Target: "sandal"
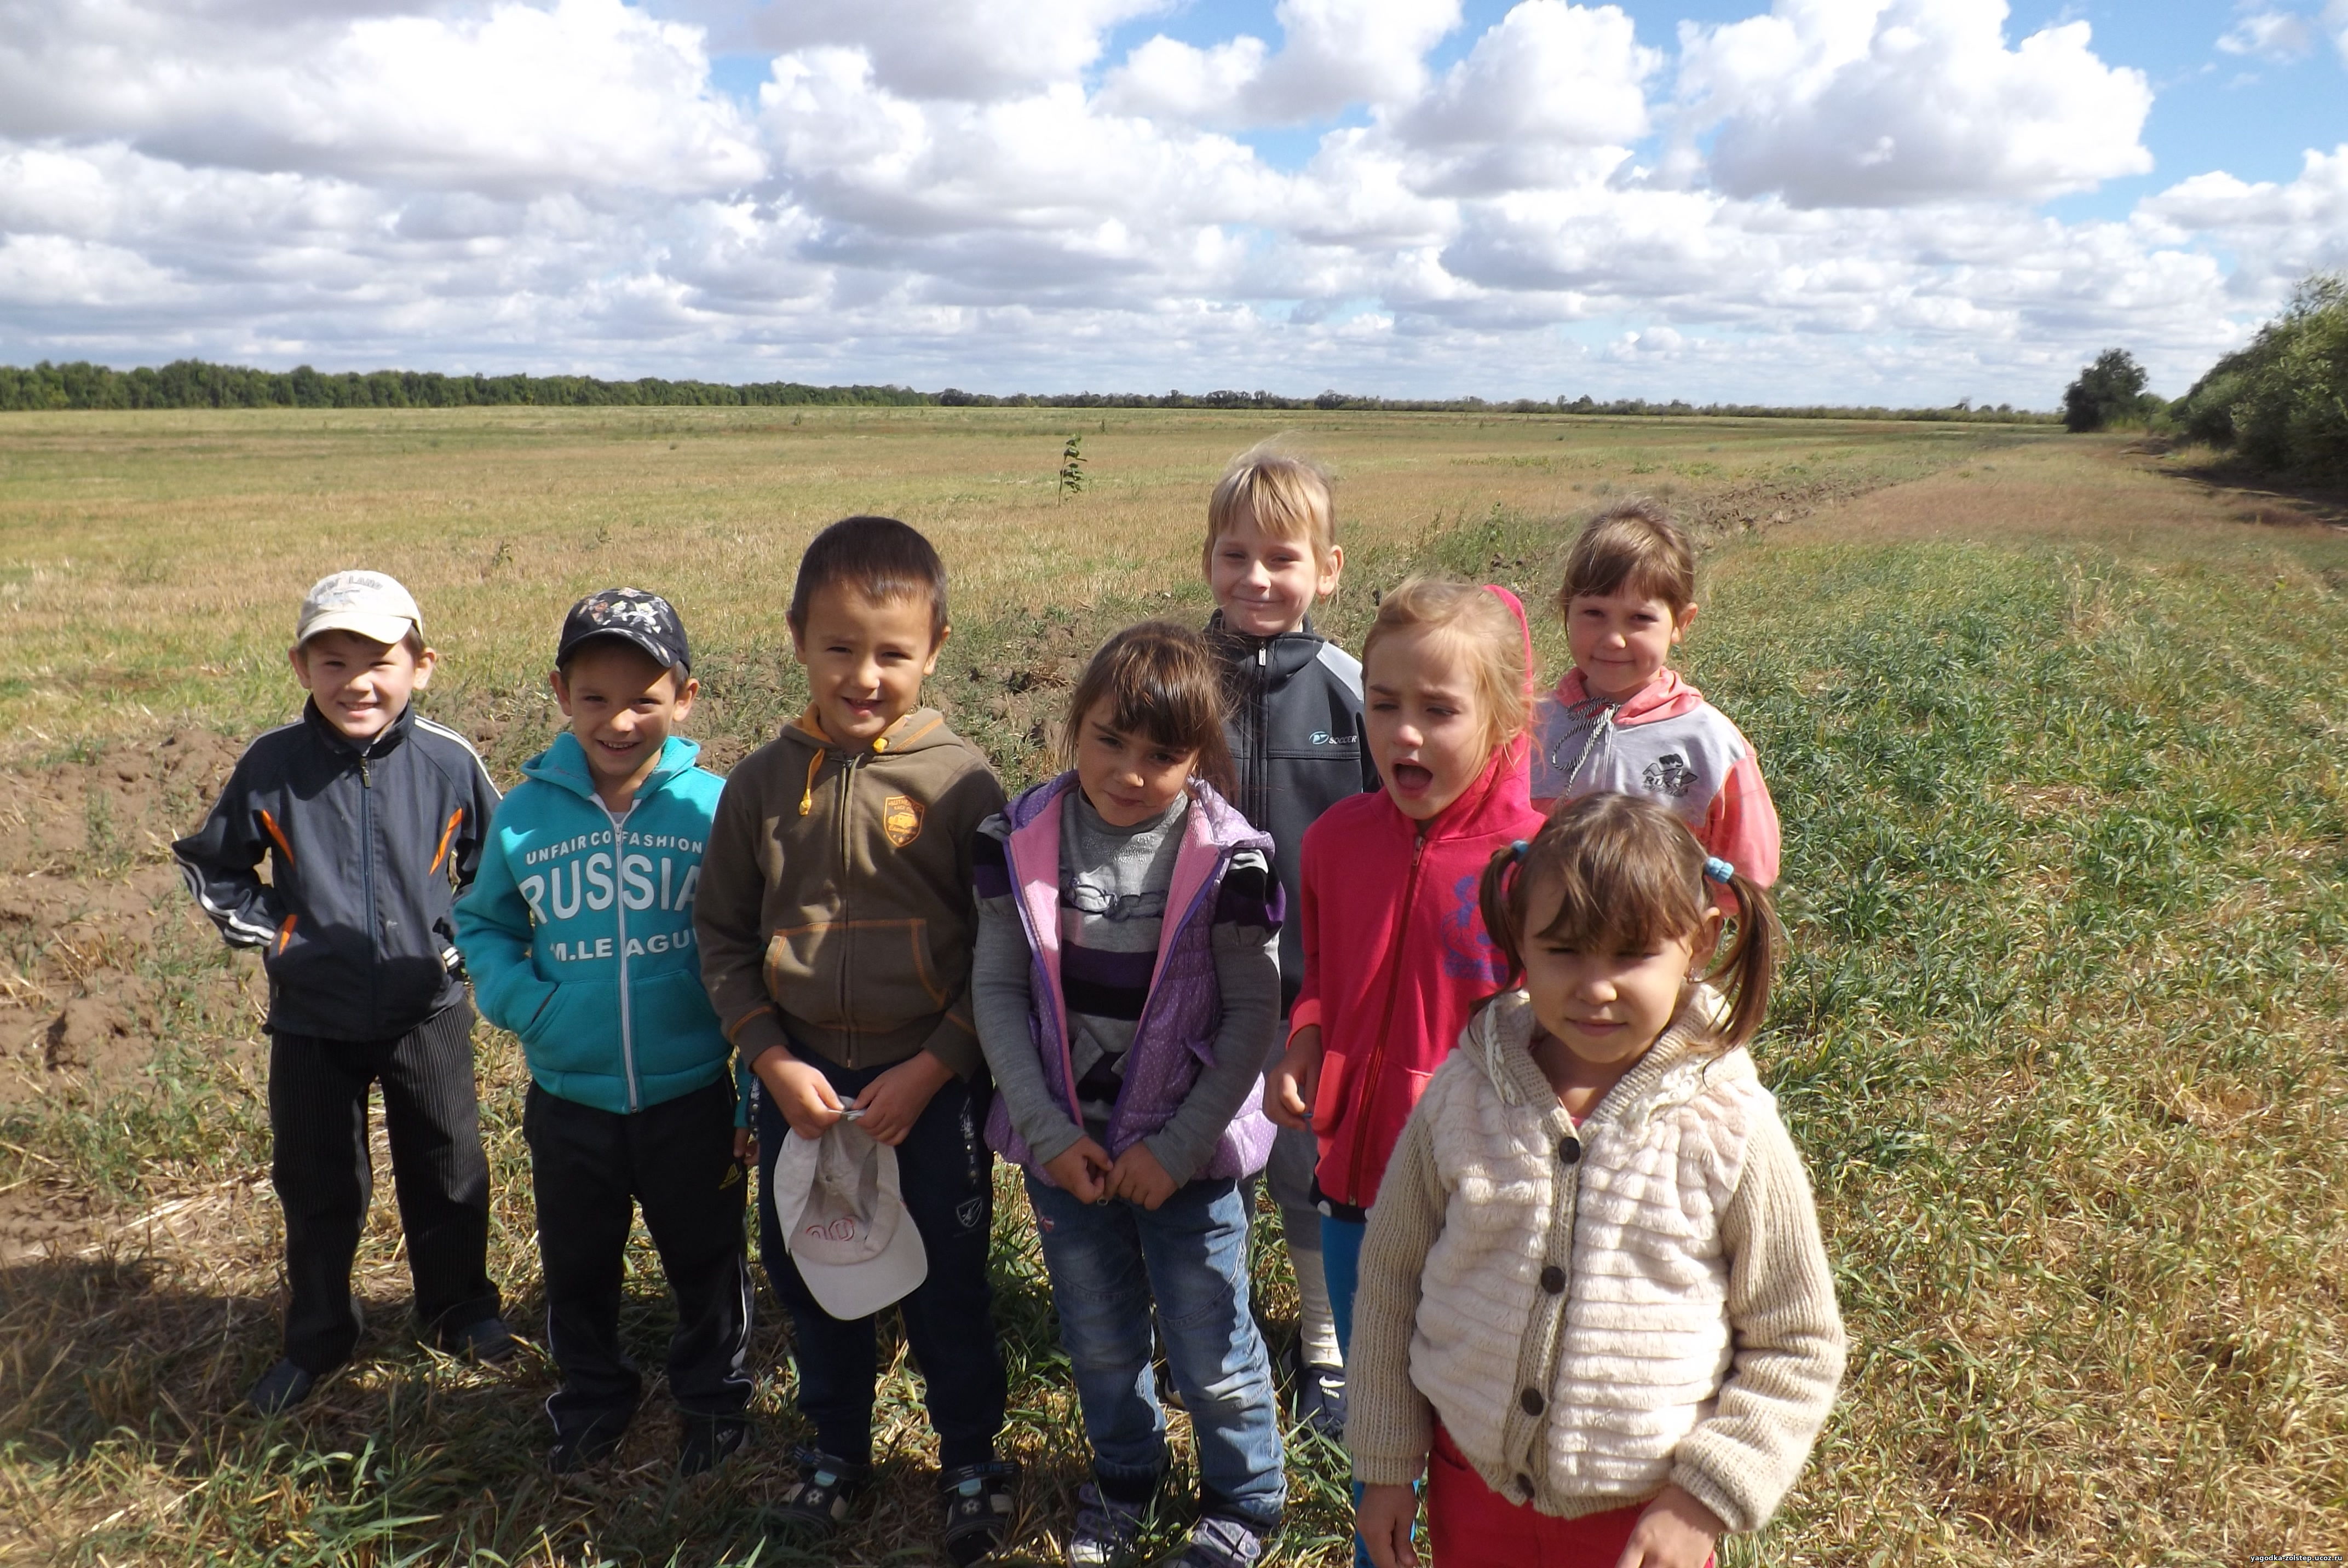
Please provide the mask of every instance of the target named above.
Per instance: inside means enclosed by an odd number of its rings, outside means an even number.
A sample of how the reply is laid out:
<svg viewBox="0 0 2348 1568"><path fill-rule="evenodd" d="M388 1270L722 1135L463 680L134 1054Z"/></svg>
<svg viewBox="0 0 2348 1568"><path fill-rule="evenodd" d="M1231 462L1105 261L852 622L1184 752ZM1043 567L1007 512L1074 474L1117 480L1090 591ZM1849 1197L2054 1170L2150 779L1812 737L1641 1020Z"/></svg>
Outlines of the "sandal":
<svg viewBox="0 0 2348 1568"><path fill-rule="evenodd" d="M1008 1533L1014 1514L1013 1491L1019 1468L1012 1461L993 1460L953 1469L940 1474L939 1486L943 1512L943 1539L949 1556L957 1568L969 1568L1002 1547Z"/></svg>
<svg viewBox="0 0 2348 1568"><path fill-rule="evenodd" d="M826 1540L837 1532L848 1517L854 1499L870 1484L871 1465L855 1464L801 1446L793 1451L798 1472L797 1480L785 1488L769 1511L771 1519L785 1529L811 1541Z"/></svg>

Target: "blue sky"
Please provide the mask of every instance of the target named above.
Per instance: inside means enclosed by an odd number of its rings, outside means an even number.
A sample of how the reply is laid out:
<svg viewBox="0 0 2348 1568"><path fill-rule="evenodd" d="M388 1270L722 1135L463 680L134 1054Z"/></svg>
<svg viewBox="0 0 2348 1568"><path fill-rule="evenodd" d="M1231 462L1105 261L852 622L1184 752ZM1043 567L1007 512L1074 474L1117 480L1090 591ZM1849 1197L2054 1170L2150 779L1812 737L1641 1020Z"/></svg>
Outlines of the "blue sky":
<svg viewBox="0 0 2348 1568"><path fill-rule="evenodd" d="M2348 267L2348 0L2215 5L2046 4L2044 0L1708 0L1595 8L1550 0L396 0L323 6L298 1L61 0L14 9L0 39L0 362L88 356L126 365L194 354L247 363L875 381L1014 390L1242 386L1426 395L1634 395L1715 401L2050 404L2084 358L2127 345L2172 394L2246 338L2309 271Z"/></svg>

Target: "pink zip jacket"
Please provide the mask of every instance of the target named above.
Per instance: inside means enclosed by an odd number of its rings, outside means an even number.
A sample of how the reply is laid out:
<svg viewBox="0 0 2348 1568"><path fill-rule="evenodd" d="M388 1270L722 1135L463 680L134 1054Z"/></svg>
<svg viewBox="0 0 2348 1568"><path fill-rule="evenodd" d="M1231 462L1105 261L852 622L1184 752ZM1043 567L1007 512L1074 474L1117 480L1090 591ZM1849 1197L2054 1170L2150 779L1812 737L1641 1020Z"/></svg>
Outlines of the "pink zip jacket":
<svg viewBox="0 0 2348 1568"><path fill-rule="evenodd" d="M1389 1157L1426 1082L1454 1048L1474 1006L1505 984L1505 962L1484 928L1478 897L1481 876L1494 851L1537 833L1543 819L1528 799L1529 740L1521 736L1503 746L1460 797L1425 825L1405 816L1384 790L1349 797L1332 806L1307 830L1303 840L1299 907L1305 973L1291 1018L1291 1032L1318 1023L1324 1050L1312 1111L1320 1155L1315 1176L1323 1197L1362 1210L1373 1204ZM1513 594L1494 589L1520 621L1524 611Z"/></svg>
<svg viewBox="0 0 2348 1568"><path fill-rule="evenodd" d="M1779 820L1750 743L1734 724L1667 666L1637 692L1616 705L1590 695L1581 671L1570 670L1536 710L1530 794L1534 805L1545 813L1559 801L1606 791L1643 795L1671 810L1687 823L1711 855L1726 860L1763 886L1775 884L1780 866Z"/></svg>

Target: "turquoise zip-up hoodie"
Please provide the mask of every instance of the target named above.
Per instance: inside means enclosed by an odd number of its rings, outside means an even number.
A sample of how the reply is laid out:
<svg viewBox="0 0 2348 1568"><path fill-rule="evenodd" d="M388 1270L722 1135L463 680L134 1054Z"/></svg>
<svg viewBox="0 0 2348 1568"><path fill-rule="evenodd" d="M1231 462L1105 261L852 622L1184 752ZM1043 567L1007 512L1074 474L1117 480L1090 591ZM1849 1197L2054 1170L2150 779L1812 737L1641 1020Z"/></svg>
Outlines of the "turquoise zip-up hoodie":
<svg viewBox="0 0 2348 1568"><path fill-rule="evenodd" d="M524 766L524 780L498 807L472 889L456 905L456 932L483 1017L520 1037L530 1075L548 1093L618 1114L636 1112L703 1087L723 1075L732 1051L701 981L693 910L705 848L723 779L695 765L697 744L672 735L626 815L616 822L598 798L581 744L567 732Z"/></svg>

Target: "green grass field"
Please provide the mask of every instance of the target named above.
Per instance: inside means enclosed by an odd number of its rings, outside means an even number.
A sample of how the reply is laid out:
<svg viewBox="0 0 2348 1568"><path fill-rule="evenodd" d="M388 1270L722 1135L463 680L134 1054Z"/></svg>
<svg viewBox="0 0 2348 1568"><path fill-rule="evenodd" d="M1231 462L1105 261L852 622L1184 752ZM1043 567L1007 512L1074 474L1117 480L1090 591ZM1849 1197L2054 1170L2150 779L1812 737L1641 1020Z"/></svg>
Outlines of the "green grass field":
<svg viewBox="0 0 2348 1568"><path fill-rule="evenodd" d="M2202 1563L2348 1549L2348 533L2197 484L2115 444L2001 427L1333 415L1285 425L1335 469L1350 564L1332 629L1355 643L1378 588L1430 567L1511 583L1538 603L1571 521L1611 494L1657 492L1705 528L1706 603L1685 667L1756 741L1787 828L1783 889L1796 956L1758 1055L1811 1163L1855 1348L1844 1400L1784 1515L1725 1564ZM794 1435L781 1315L761 1298L759 1448L720 1477L678 1487L657 1390L614 1471L558 1488L541 1468L545 1363L487 1373L427 1355L407 1337L398 1231L384 1192L360 1261L371 1326L359 1359L290 1419L267 1424L233 1405L274 1350L276 1212L267 1186L256 978L191 911L166 856L246 736L297 706L282 652L301 589L335 566L378 564L417 589L446 662L427 709L475 734L502 778L553 733L542 675L561 609L581 591L625 580L673 594L695 637L707 696L694 726L722 767L798 704L779 620L798 549L817 526L852 510L894 511L938 538L955 577L955 629L933 693L1015 782L1034 776L1073 668L1107 630L1143 615L1204 616L1197 555L1205 492L1226 457L1276 427L1245 415L989 410L497 411L467 414L11 415L0 428L0 1560L36 1563L778 1563L759 1520ZM1042 1276L1014 1201L997 1229L1001 1321L1013 1368L1024 1553L1053 1561L1083 1459ZM492 1264L527 1323L538 1311L517 1052L485 1030L480 1071L497 1201ZM933 1560L919 1390L901 1365L883 1389L884 1506L845 1539L843 1561ZM1281 1563L1342 1563L1342 1456L1312 1443L1296 1449ZM656 1263L632 1257L632 1328L650 1366L664 1331ZM1292 1332L1293 1306L1267 1231L1259 1276L1276 1342ZM1089 487L1054 494L1062 441L1083 434ZM1563 646L1552 617L1538 623L1551 673Z"/></svg>

